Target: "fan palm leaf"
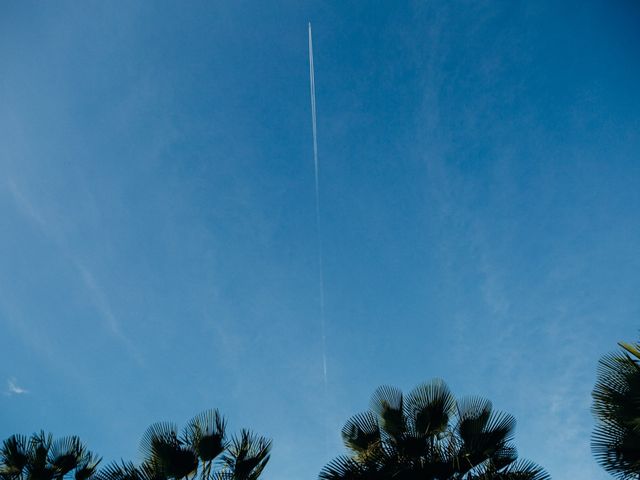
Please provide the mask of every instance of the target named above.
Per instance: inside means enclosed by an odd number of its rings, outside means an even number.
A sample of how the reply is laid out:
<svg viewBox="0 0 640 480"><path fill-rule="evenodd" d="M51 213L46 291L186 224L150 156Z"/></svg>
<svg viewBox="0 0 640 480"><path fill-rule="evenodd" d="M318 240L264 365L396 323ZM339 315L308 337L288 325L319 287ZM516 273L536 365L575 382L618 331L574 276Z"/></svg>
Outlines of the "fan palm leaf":
<svg viewBox="0 0 640 480"><path fill-rule="evenodd" d="M85 451L77 465L75 469L74 476L74 480L89 480L96 474L101 458L97 456L91 452Z"/></svg>
<svg viewBox="0 0 640 480"><path fill-rule="evenodd" d="M421 435L428 436L440 434L447 428L450 418L455 412L456 402L447 385L441 379L436 379L432 381L421 385L410 392L405 403L406 416L408 417L411 425L416 434Z"/></svg>
<svg viewBox="0 0 640 480"><path fill-rule="evenodd" d="M380 420L380 429L391 438L397 439L406 431L407 427L404 412L404 402L402 393L398 388L387 386L380 386L374 393L371 400L371 410L379 416Z"/></svg>
<svg viewBox="0 0 640 480"><path fill-rule="evenodd" d="M180 433L176 424L169 422L159 422L151 425L144 434L140 443L140 452L144 461L138 466L131 463L112 463L98 472L95 480L194 480L198 474L201 480L256 480L261 474L270 458L271 441L245 430L229 442L226 438L226 420L216 408L199 413L189 421L184 429ZM82 477L74 480L88 480Z"/></svg>
<svg viewBox="0 0 640 480"><path fill-rule="evenodd" d="M19 476L23 471L27 465L29 458L28 450L29 442L26 436L20 435L13 435L4 441L0 450L0 460L2 467L2 473L6 475Z"/></svg>
<svg viewBox="0 0 640 480"><path fill-rule="evenodd" d="M95 480L167 480L168 477L166 476L152 465L147 463L144 463L139 466L134 465L132 462L125 462L123 461L119 463L114 462L101 469L99 473L96 475Z"/></svg>
<svg viewBox="0 0 640 480"><path fill-rule="evenodd" d="M357 454L364 455L379 449L381 443L380 430L377 418L372 412L364 412L351 417L345 424L341 432L343 440L346 446Z"/></svg>
<svg viewBox="0 0 640 480"><path fill-rule="evenodd" d="M319 474L320 480L512 480L545 480L549 477L543 469L530 462L518 462L516 448L511 444L516 421L511 415L493 411L490 401L477 397L467 397L457 402L443 381L437 379L417 387L404 398L400 389L386 386L378 388L372 397L370 411L356 415L347 421L342 431L343 440L352 455L338 457L326 465Z"/></svg>
<svg viewBox="0 0 640 480"><path fill-rule="evenodd" d="M227 471L232 472L234 480L256 480L262 472L270 458L271 440L254 434L248 430L243 429L240 434L232 439L227 451L222 458Z"/></svg>
<svg viewBox="0 0 640 480"><path fill-rule="evenodd" d="M78 437L73 436L56 439L51 445L48 452L48 462L56 471L56 477L62 477L77 467L84 454L84 447Z"/></svg>
<svg viewBox="0 0 640 480"><path fill-rule="evenodd" d="M123 462L119 463L112 463L102 468L96 476L96 480L142 480L142 475L138 468L131 462Z"/></svg>
<svg viewBox="0 0 640 480"><path fill-rule="evenodd" d="M592 436L592 450L597 461L610 473L622 479L637 478L640 474L640 346L620 342L620 346L624 351L605 355L600 359L597 370L598 378L592 393L593 401L592 411L598 420Z"/></svg>
<svg viewBox="0 0 640 480"><path fill-rule="evenodd" d="M178 436L177 426L169 422L159 422L150 426L144 434L140 444L140 450L145 459L145 462L151 466L161 474L165 475L169 478L174 479L181 479L193 474L197 471L198 465L198 459L194 450L182 440Z"/></svg>
<svg viewBox="0 0 640 480"><path fill-rule="evenodd" d="M519 460L512 463L508 466L498 471L491 469L483 473L476 477L472 477L468 480L550 480L550 475L539 466L533 462L526 460Z"/></svg>
<svg viewBox="0 0 640 480"><path fill-rule="evenodd" d="M359 462L347 456L340 456L333 460L323 468L319 475L320 480L376 480L380 475L378 464L372 462L364 463Z"/></svg>
<svg viewBox="0 0 640 480"><path fill-rule="evenodd" d="M78 437L74 436L60 438L54 441L52 435L40 431L28 438L21 435L13 435L4 441L0 450L0 475L3 480L61 480L73 474L74 480L89 480L95 472L100 459L86 449Z"/></svg>
<svg viewBox="0 0 640 480"><path fill-rule="evenodd" d="M205 411L193 418L188 424L185 431L185 443L191 446L201 461L206 462L211 462L225 450L226 446L225 438L226 422L224 418L216 409Z"/></svg>

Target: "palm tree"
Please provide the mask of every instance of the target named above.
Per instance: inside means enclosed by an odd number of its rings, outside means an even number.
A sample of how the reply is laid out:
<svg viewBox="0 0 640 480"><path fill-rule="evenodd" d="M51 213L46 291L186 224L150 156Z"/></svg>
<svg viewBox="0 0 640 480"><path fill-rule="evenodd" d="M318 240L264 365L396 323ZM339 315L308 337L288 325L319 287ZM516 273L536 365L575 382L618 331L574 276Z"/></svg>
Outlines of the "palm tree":
<svg viewBox="0 0 640 480"><path fill-rule="evenodd" d="M516 420L510 415L493 411L490 401L476 397L467 398L457 402L444 382L437 379L417 387L405 397L398 388L383 386L377 389L372 398L369 411L356 415L347 421L342 431L343 440L350 453L337 458L324 467L319 476L321 480L432 480L546 480L550 478L542 468L531 462L517 460L516 448L511 443Z"/></svg>
<svg viewBox="0 0 640 480"><path fill-rule="evenodd" d="M76 480L89 480L94 476L100 459L86 448L77 436L72 436L61 438L54 441L52 435L41 432L28 437L21 435L13 435L4 441L0 450L0 479L5 480L61 480L72 477Z"/></svg>
<svg viewBox="0 0 640 480"><path fill-rule="evenodd" d="M142 464L137 466L130 462L113 463L100 472L98 480L193 480L199 474L201 480L256 480L264 469L270 457L271 440L257 436L247 430L242 430L239 436L234 436L229 442L226 438L226 421L217 410L208 410L194 417L180 435L176 424L164 422L151 425L143 436L140 447L143 458Z"/></svg>
<svg viewBox="0 0 640 480"><path fill-rule="evenodd" d="M606 355L599 361L597 382L592 393L593 401L592 409L597 421L592 438L592 450L598 462L610 473L622 479L640 478L640 344L631 345L621 342L619 344L623 351Z"/></svg>

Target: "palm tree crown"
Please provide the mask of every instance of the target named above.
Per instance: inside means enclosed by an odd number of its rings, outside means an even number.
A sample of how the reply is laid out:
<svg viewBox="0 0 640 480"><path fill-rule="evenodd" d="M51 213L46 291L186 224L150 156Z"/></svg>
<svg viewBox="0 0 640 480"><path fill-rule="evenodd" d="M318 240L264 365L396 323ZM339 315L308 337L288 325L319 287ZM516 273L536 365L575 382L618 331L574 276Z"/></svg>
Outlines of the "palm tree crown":
<svg viewBox="0 0 640 480"><path fill-rule="evenodd" d="M606 355L599 361L598 378L592 394L593 398L593 411L598 422L592 437L592 449L597 460L608 472L622 479L633 478L640 478L640 344L632 345L620 342L623 351Z"/></svg>
<svg viewBox="0 0 640 480"><path fill-rule="evenodd" d="M245 430L241 431L240 435L227 440L226 435L226 421L217 410L208 410L194 417L180 433L176 425L168 422L156 423L148 428L141 441L140 450L144 460L141 465L137 466L130 462L113 463L100 472L98 480L192 480L199 475L201 480L256 480L264 469L270 457L271 441Z"/></svg>
<svg viewBox="0 0 640 480"><path fill-rule="evenodd" d="M54 441L52 435L41 432L28 437L21 435L13 435L4 441L0 450L0 479L5 480L61 480L72 477L76 480L88 480L93 477L100 460L96 455L86 449L78 437L74 436L60 438Z"/></svg>
<svg viewBox="0 0 640 480"><path fill-rule="evenodd" d="M347 421L342 431L343 440L351 454L338 457L324 467L320 474L320 480L380 480L392 478L398 480L492 480L546 480L550 477L543 469L531 462L517 460L516 448L511 443L516 420L510 415L493 411L490 401L474 396L457 402L443 381L434 380L416 388L405 397L398 388L385 386L378 388L373 395L369 411L356 415Z"/></svg>

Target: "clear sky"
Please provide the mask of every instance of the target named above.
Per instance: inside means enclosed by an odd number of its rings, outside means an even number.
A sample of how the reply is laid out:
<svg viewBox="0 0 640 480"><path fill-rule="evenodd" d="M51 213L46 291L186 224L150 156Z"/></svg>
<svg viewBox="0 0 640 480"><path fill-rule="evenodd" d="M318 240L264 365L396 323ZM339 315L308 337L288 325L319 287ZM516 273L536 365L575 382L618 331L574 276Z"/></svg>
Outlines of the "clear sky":
<svg viewBox="0 0 640 480"><path fill-rule="evenodd" d="M2 2L0 10L0 437L44 429L57 435L78 434L106 460L137 459L138 440L149 424L163 419L183 423L205 408L219 407L235 431L244 425L275 440L265 479L313 479L329 459L342 452L339 431L345 419L367 407L370 395L380 383L407 389L437 376L446 380L456 395L479 394L517 418L516 442L521 456L539 462L556 478L607 478L590 454L590 396L598 358L622 340L636 340L640 323L640 5L632 0L531 1L290 1L146 2ZM306 22L314 27L322 234L326 290L328 393L323 395Z"/></svg>

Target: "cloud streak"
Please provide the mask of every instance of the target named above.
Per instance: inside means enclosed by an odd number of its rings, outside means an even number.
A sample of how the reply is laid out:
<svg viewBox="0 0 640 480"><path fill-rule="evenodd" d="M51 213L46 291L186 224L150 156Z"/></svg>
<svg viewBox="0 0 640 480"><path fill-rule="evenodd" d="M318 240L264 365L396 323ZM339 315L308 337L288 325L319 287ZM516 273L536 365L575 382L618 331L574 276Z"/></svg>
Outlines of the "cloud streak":
<svg viewBox="0 0 640 480"><path fill-rule="evenodd" d="M101 317L105 327L115 338L121 342L131 356L139 366L143 364L142 356L132 341L123 332L119 322L114 313L106 295L91 270L69 248L63 236L45 217L41 211L37 208L32 200L12 179L8 179L5 184L8 191L11 195L19 212L36 225L42 232L49 239L61 250L77 272L79 277L88 293L94 307Z"/></svg>
<svg viewBox="0 0 640 480"><path fill-rule="evenodd" d="M29 393L29 391L18 384L16 379L13 377L7 380L7 387L6 394L10 396L17 395L24 395Z"/></svg>

